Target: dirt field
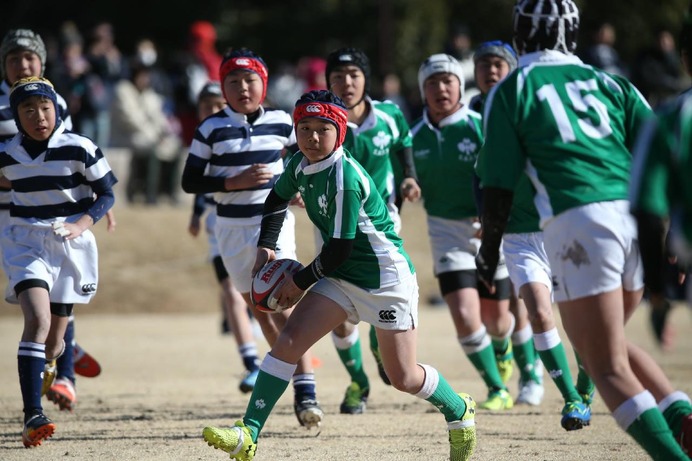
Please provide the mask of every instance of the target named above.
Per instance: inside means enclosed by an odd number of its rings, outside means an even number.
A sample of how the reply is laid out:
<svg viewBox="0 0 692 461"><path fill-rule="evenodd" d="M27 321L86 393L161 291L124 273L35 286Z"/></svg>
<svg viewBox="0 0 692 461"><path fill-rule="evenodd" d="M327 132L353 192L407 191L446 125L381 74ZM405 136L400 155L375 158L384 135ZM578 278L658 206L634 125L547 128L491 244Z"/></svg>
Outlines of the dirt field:
<svg viewBox="0 0 692 461"><path fill-rule="evenodd" d="M108 235L102 223L96 229L101 258L101 278L98 295L89 306L77 306L77 340L101 361L104 371L98 379L78 379L79 402L74 414L62 412L45 400L46 413L58 424L56 435L41 447L26 451L21 444L21 401L16 369L16 349L23 323L17 307L0 305L0 422L0 460L201 460L228 459L226 454L208 447L200 438L203 426L231 424L242 416L248 397L236 390L242 367L232 337L220 335L218 293L206 255L205 237L193 239L186 233L189 206L155 208L116 208L119 225L116 232ZM292 410L292 393L289 389L270 418L260 441L256 460L362 460L395 461L447 459L448 451L444 420L428 403L386 387L378 378L372 356L365 350L366 367L373 381L367 414L356 416L338 415L338 407L348 380L328 337L317 344L314 350L323 363L317 371L318 396L327 415L320 431L307 431L299 426ZM561 400L553 383L546 382L546 398L540 407L518 407L500 414L477 412L478 446L474 460L645 460L647 456L614 422L602 402L597 398L591 427L569 434L559 427ZM484 386L457 344L447 309L429 306L425 299L437 291L431 273L424 216L419 204L404 208L404 239L418 269L421 288L419 359L438 368L456 389L469 392L479 400L484 398ZM678 388L692 394L692 331L688 310L680 308L673 313L678 335L675 351L664 354L654 348L645 320L646 309L643 305L628 327L630 339L652 351ZM298 231L302 262L307 262L312 251L312 232L299 212ZM516 378L512 379L510 390L516 395ZM262 353L268 351L264 342L259 341ZM367 326L361 325L364 338Z"/></svg>

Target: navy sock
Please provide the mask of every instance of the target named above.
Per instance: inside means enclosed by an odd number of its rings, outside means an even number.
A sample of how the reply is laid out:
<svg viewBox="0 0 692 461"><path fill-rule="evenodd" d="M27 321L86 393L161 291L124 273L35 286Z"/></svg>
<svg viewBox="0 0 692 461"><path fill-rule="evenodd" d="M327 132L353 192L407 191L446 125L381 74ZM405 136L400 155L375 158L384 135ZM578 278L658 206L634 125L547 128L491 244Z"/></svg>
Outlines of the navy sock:
<svg viewBox="0 0 692 461"><path fill-rule="evenodd" d="M307 373L305 374L298 374L293 376L293 380L295 399L296 401L300 401L308 399L311 400L316 400L316 387L315 378L313 373Z"/></svg>
<svg viewBox="0 0 692 461"><path fill-rule="evenodd" d="M45 344L29 342L20 342L18 350L18 370L20 386L24 407L25 421L34 414L42 412L41 398L42 382L43 384L42 375L46 363L45 350Z"/></svg>
<svg viewBox="0 0 692 461"><path fill-rule="evenodd" d="M74 320L69 320L64 336L65 349L63 353L57 361L57 377L64 378L70 379L75 384L74 361L74 341L75 333Z"/></svg>

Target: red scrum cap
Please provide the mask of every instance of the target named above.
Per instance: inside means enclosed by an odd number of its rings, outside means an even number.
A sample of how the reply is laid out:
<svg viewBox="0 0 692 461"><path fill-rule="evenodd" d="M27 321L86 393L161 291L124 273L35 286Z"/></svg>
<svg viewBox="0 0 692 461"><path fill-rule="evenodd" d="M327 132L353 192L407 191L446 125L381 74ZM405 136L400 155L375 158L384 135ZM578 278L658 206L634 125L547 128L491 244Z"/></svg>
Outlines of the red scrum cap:
<svg viewBox="0 0 692 461"><path fill-rule="evenodd" d="M221 65L219 74L222 87L223 89L223 83L227 75L236 70L243 70L253 72L259 75L263 84L263 90L260 103L263 102L266 96L268 80L268 70L266 64L262 58L251 51L246 49L241 49L232 51L225 55Z"/></svg>
<svg viewBox="0 0 692 461"><path fill-rule="evenodd" d="M296 103L293 115L294 124L296 128L299 122L303 119L311 117L319 118L327 121L335 125L337 129L338 135L337 141L334 148L335 150L343 144L346 135L348 118L348 112L342 100L337 96L327 90L314 90L302 95Z"/></svg>

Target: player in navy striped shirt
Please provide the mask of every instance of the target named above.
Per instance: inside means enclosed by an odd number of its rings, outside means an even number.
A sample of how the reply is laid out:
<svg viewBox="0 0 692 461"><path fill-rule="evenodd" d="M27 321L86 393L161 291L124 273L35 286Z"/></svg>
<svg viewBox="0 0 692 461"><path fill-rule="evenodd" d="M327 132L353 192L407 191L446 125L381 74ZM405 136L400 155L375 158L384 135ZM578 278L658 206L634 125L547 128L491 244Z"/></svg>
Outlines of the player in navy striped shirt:
<svg viewBox="0 0 692 461"><path fill-rule="evenodd" d="M262 58L250 50L240 49L226 54L220 69L221 86L229 107L204 120L196 130L183 173L182 186L185 192L199 194L213 193L218 208L215 232L224 265L233 283L249 305L253 305L250 297L252 274L264 202L276 180L283 171L283 155L287 150L293 153L296 142L291 115L281 110L265 108L262 104L266 95L268 75L267 67ZM314 374L309 351L301 359L293 377L295 394L294 409L300 424L309 428L320 424L323 414L316 399ZM271 315L255 310L256 317L269 344L273 344L291 311ZM278 243L277 257L296 259L295 246L294 216L289 213ZM257 362L254 368L242 379L240 389L245 392L252 391L260 368Z"/></svg>
<svg viewBox="0 0 692 461"><path fill-rule="evenodd" d="M0 146L0 185L11 189L10 223L2 230L3 266L10 280L6 301L21 305L25 321L18 352L18 367L24 414L23 444L27 447L39 445L55 431L55 424L44 415L41 403L42 373L47 358L56 358L64 352L64 334L75 303L88 303L98 288L98 252L94 236L89 228L105 215L114 203L112 187L117 181L100 149L89 139L66 130L58 115L57 95L49 81L39 77L27 77L13 84L10 96L10 107L20 132ZM67 379L64 386L72 386Z"/></svg>
<svg viewBox="0 0 692 461"><path fill-rule="evenodd" d="M19 79L29 77L42 77L45 71L46 47L40 35L29 29L13 29L6 33L0 45L0 67L3 77L0 87L0 139L7 140L19 132L10 107L10 87ZM76 402L74 386L63 386L59 382L53 385L54 377L68 379L74 384L76 378L75 373L88 377L99 376L101 369L99 363L89 354L76 344L73 317L70 317L65 336L66 351L56 363L47 363L44 378L43 392L62 409L71 410ZM0 230L9 223L10 191L0 189ZM57 93L58 114L64 125L66 130L72 130L72 122L65 100ZM115 221L111 212L107 214L109 231L114 230Z"/></svg>

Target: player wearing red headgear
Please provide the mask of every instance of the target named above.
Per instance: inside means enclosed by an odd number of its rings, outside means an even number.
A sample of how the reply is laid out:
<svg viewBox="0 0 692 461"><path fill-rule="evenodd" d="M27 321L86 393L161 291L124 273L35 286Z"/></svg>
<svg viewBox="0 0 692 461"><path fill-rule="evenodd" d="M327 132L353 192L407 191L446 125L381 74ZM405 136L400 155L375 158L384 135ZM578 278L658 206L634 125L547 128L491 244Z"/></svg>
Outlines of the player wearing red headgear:
<svg viewBox="0 0 692 461"><path fill-rule="evenodd" d="M253 304L250 296L253 265L264 201L283 169L283 154L285 150L293 151L295 140L291 116L282 110L264 108L262 104L266 95L268 73L266 65L262 58L250 50L242 49L230 52L225 56L220 68L222 90L229 106L203 121L196 130L183 173L182 185L185 192L199 194L214 193L217 216L215 232L224 266L234 284L249 306ZM306 351L293 378L295 391L294 409L300 424L309 428L320 424L323 414L316 399L315 384L311 355ZM273 344L291 311L271 315L255 310L256 317L269 344ZM284 230L279 238L277 253L281 257L296 259L294 229L295 217L287 212ZM252 390L258 375L258 363L241 379L240 388L244 393ZM242 354L257 354L256 348L240 346Z"/></svg>
<svg viewBox="0 0 692 461"><path fill-rule="evenodd" d="M467 394L456 394L441 374L432 366L418 363L416 357L416 328L418 321L418 286L414 268L394 227L385 203L368 173L341 145L344 139L347 111L341 100L330 92L324 90L305 93L297 103L294 113L299 152L291 158L284 174L280 176L266 200L254 271L258 270L268 261L276 258L276 246L290 198L297 192L301 192L308 216L321 233L325 243L317 257L278 288L274 295L280 305L291 305L304 295L272 349L263 361L258 379L243 419L230 428L205 427L203 437L210 445L230 453L232 459L248 461L254 458L259 434L276 403L285 390L299 358L318 340L346 321L357 323L362 320L376 326L384 367L393 387L428 401L443 413L449 429L450 457L451 461L465 461L471 457L476 443L474 415L476 402Z"/></svg>

